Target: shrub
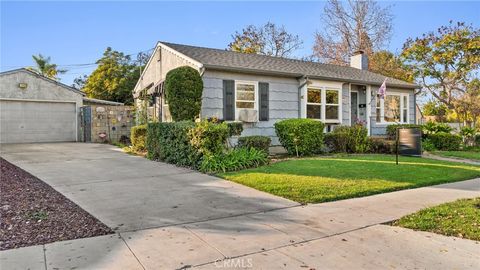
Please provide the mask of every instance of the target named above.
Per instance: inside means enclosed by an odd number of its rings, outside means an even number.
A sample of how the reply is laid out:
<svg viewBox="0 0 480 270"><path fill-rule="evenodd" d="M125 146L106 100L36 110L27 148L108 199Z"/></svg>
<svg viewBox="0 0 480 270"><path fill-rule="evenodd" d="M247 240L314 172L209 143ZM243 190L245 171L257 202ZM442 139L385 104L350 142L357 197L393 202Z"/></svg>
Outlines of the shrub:
<svg viewBox="0 0 480 270"><path fill-rule="evenodd" d="M271 139L269 137L265 136L247 136L243 137L240 137L238 141L238 147L253 148L264 151L264 152L268 154L269 152L269 147L271 143Z"/></svg>
<svg viewBox="0 0 480 270"><path fill-rule="evenodd" d="M476 134L475 137L475 144L476 146L480 146L480 134Z"/></svg>
<svg viewBox="0 0 480 270"><path fill-rule="evenodd" d="M422 126L422 130L423 134L427 135L434 134L441 132L446 133L450 133L453 129L453 128L444 123L438 123L431 121L429 121Z"/></svg>
<svg viewBox="0 0 480 270"><path fill-rule="evenodd" d="M226 123L220 123L212 121L201 121L188 131L188 134L190 139L190 143L200 154L205 155L212 155L223 152L226 148L226 142L229 135L229 131L228 127Z"/></svg>
<svg viewBox="0 0 480 270"><path fill-rule="evenodd" d="M391 140L396 140L396 134L397 128L418 128L422 129L422 127L421 125L413 124L393 124L387 126L386 131L387 138Z"/></svg>
<svg viewBox="0 0 480 270"><path fill-rule="evenodd" d="M147 125L140 125L132 127L130 133L132 147L134 151L145 151L146 149L146 141L147 129Z"/></svg>
<svg viewBox="0 0 480 270"><path fill-rule="evenodd" d="M324 133L323 135L324 123L311 119L287 119L275 123L275 130L280 142L290 155L294 154L298 156L302 155L307 155L319 153L322 151Z"/></svg>
<svg viewBox="0 0 480 270"><path fill-rule="evenodd" d="M395 154L396 152L396 142L392 140L388 140L381 138L374 138L370 137L369 140L369 152L373 153L384 154Z"/></svg>
<svg viewBox="0 0 480 270"><path fill-rule="evenodd" d="M166 76L165 83L165 90L166 98L173 121L191 120L193 121L199 115L201 107L201 99L203 88L203 81L198 71L191 67L183 66L169 71Z"/></svg>
<svg viewBox="0 0 480 270"><path fill-rule="evenodd" d="M148 150L147 158L151 159L164 161L182 166L197 168L200 163L201 156L194 147L190 143L189 131L194 128L195 124L190 121L180 121L182 122L162 123L149 123L147 127L147 152Z"/></svg>
<svg viewBox="0 0 480 270"><path fill-rule="evenodd" d="M439 150L453 151L459 149L462 141L462 139L460 136L448 133L442 132L437 133L428 135L427 139L429 139L436 149Z"/></svg>
<svg viewBox="0 0 480 270"><path fill-rule="evenodd" d="M267 155L264 151L253 148L237 148L225 153L216 155L212 155L204 156L200 168L202 172L210 173L234 171L248 168L257 167L268 163Z"/></svg>
<svg viewBox="0 0 480 270"><path fill-rule="evenodd" d="M363 153L368 151L369 147L368 130L362 125L356 125L352 126L340 126L334 129L335 130L328 135L326 140L327 146L330 150L334 152L347 153Z"/></svg>
<svg viewBox="0 0 480 270"><path fill-rule="evenodd" d="M474 146L475 144L475 135L476 131L475 128L466 126L465 126L463 127L462 127L459 134L462 136L463 142L465 145L466 146Z"/></svg>
<svg viewBox="0 0 480 270"><path fill-rule="evenodd" d="M425 151L433 151L438 150L435 147L435 146L431 140L427 138L422 140L422 150Z"/></svg>
<svg viewBox="0 0 480 270"><path fill-rule="evenodd" d="M227 125L228 125L229 133L229 137L236 136L240 136L243 131L243 123L241 122L228 122Z"/></svg>

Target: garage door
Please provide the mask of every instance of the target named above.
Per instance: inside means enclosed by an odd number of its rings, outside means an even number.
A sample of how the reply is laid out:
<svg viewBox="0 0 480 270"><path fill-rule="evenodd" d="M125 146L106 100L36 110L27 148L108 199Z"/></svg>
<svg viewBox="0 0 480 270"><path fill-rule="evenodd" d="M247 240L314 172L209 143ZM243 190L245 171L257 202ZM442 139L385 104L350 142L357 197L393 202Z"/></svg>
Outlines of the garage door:
<svg viewBox="0 0 480 270"><path fill-rule="evenodd" d="M25 101L20 101L0 100L0 118L1 122L0 139L0 143L19 143L42 142L51 142L76 141L76 108L75 103L51 102Z"/></svg>

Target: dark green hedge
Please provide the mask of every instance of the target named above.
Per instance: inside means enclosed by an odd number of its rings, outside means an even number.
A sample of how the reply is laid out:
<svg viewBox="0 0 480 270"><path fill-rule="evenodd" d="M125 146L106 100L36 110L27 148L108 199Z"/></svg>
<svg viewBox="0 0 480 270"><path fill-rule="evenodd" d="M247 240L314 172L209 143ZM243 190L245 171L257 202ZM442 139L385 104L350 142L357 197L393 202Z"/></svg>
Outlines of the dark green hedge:
<svg viewBox="0 0 480 270"><path fill-rule="evenodd" d="M187 66L183 66L169 71L166 76L165 83L165 93L171 115L174 121L193 120L199 116L201 107L201 99L203 88L203 81L198 71L191 67Z"/></svg>
<svg viewBox="0 0 480 270"><path fill-rule="evenodd" d="M326 134L325 141L326 145L330 151L340 153L364 153L369 150L369 146L368 133L367 128L361 125L355 125L353 126L341 126L337 127L330 133Z"/></svg>
<svg viewBox="0 0 480 270"><path fill-rule="evenodd" d="M395 154L396 152L396 142L393 140L388 140L381 138L375 138L369 137L369 152L371 153L386 154Z"/></svg>
<svg viewBox="0 0 480 270"><path fill-rule="evenodd" d="M428 134L427 139L432 143L436 150L452 151L459 150L462 142L462 140L461 136L448 133L440 132L433 134Z"/></svg>
<svg viewBox="0 0 480 270"><path fill-rule="evenodd" d="M264 151L264 152L268 154L271 141L270 137L264 136L246 136L244 137L240 137L238 140L238 147L253 148Z"/></svg>
<svg viewBox="0 0 480 270"><path fill-rule="evenodd" d="M290 155L302 156L320 153L323 149L324 125L322 122L311 119L287 119L275 123L275 130L280 142Z"/></svg>
<svg viewBox="0 0 480 270"><path fill-rule="evenodd" d="M189 131L194 128L195 124L190 121L180 121L182 122L164 123L149 123L147 127L147 150L148 152L147 157L150 159L162 161L188 167L197 168L200 164L201 156L190 143Z"/></svg>
<svg viewBox="0 0 480 270"><path fill-rule="evenodd" d="M133 150L136 151L145 151L146 149L146 141L147 129L147 125L140 125L132 127L130 132L131 134L130 138Z"/></svg>
<svg viewBox="0 0 480 270"><path fill-rule="evenodd" d="M227 123L229 131L229 136L240 136L243 131L243 123L241 122L229 122Z"/></svg>

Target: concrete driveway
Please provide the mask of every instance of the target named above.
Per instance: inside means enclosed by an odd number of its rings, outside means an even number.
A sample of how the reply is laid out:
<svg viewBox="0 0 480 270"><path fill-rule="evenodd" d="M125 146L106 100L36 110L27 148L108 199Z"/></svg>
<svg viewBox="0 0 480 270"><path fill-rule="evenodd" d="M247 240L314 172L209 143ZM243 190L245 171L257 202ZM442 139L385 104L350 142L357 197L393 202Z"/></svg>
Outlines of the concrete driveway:
<svg viewBox="0 0 480 270"><path fill-rule="evenodd" d="M72 143L52 143L48 144L13 144L1 146L1 156L7 160L29 172L53 187L113 229L121 232L215 219L294 206L299 204L278 197L187 169L126 154L114 146L102 144Z"/></svg>

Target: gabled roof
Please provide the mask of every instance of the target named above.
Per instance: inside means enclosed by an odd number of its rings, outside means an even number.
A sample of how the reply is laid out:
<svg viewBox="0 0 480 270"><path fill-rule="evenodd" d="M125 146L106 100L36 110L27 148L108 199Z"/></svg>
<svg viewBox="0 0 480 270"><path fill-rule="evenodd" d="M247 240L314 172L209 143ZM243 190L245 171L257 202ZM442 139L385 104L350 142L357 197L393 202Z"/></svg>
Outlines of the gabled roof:
<svg viewBox="0 0 480 270"><path fill-rule="evenodd" d="M0 76L3 75L13 74L19 72L25 72L37 77L38 78L45 80L51 83L53 83L57 85L67 89L68 90L84 96L86 95L85 93L75 88L44 76L26 68L20 68L18 69L10 70L8 71L0 72Z"/></svg>
<svg viewBox="0 0 480 270"><path fill-rule="evenodd" d="M241 72L247 72L294 77L299 77L306 76L313 79L321 79L341 81L363 84L380 85L384 82L385 76L365 70L342 66L284 58L253 54L248 54L218 49L209 48L178 44L166 42L158 42L201 63L207 69L227 70ZM392 78L387 78L387 86L406 88L421 88L417 85Z"/></svg>

